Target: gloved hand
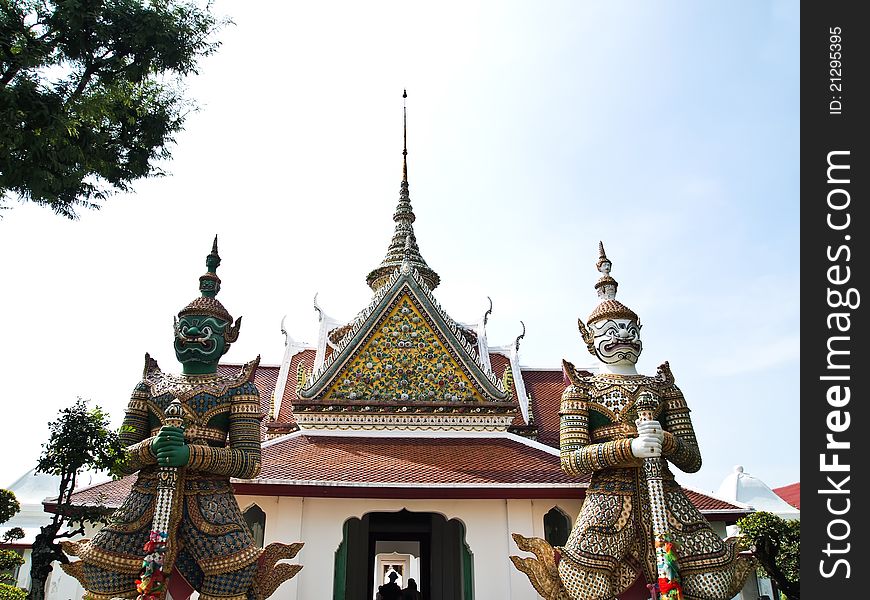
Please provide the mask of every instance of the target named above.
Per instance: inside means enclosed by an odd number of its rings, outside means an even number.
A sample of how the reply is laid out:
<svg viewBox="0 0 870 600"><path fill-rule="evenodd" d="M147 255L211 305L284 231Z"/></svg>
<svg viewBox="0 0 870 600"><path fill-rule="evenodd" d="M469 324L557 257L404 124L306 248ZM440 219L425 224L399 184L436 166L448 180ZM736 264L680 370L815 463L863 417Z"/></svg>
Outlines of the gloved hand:
<svg viewBox="0 0 870 600"><path fill-rule="evenodd" d="M631 441L631 451L634 456L640 458L649 458L660 457L662 454L662 445L664 437L663 429L658 421L650 420L637 420L636 423L638 432L638 436Z"/></svg>

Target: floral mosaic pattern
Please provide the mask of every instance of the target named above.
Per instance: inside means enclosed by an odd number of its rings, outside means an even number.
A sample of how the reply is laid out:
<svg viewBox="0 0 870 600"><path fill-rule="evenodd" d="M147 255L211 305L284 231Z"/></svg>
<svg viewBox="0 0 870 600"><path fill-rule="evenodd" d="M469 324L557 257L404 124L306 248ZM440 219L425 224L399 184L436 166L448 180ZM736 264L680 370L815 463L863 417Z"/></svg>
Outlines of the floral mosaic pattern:
<svg viewBox="0 0 870 600"><path fill-rule="evenodd" d="M423 403L427 404L475 402L480 400L471 381L445 347L423 315L407 295L403 295L383 320L378 330L361 350L327 393L326 398L377 403Z"/></svg>

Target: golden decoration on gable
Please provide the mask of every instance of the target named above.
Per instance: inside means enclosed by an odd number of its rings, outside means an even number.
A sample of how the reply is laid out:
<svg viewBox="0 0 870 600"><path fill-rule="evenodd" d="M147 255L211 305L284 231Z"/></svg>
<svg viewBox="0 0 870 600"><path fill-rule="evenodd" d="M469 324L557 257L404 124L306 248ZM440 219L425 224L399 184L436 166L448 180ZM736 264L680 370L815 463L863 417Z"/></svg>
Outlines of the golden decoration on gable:
<svg viewBox="0 0 870 600"><path fill-rule="evenodd" d="M481 400L472 382L439 338L424 316L407 295L403 295L381 322L379 328L332 385L324 398L379 403L421 403L476 402Z"/></svg>

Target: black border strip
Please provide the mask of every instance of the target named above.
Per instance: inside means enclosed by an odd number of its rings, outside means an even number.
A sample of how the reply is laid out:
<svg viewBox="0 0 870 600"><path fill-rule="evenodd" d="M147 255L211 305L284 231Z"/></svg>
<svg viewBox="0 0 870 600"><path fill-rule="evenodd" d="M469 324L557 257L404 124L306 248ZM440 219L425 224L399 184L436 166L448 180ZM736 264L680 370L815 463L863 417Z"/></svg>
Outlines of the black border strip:
<svg viewBox="0 0 870 600"><path fill-rule="evenodd" d="M866 361L866 313L863 282L870 267L865 250L870 229L865 206L869 201L867 182L870 171L865 139L870 133L864 113L870 110L867 93L870 24L859 16L860 2L803 2L801 13L801 365L801 589L805 598L866 598L864 557L870 544L867 537L867 491L870 482L864 438L868 427L866 379L861 374Z"/></svg>

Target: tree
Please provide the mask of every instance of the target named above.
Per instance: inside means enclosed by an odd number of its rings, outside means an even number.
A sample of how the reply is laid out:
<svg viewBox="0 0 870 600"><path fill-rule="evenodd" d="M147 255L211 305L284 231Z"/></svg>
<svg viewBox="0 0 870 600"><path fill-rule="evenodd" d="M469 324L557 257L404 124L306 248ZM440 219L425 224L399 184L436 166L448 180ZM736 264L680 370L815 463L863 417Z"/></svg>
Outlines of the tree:
<svg viewBox="0 0 870 600"><path fill-rule="evenodd" d="M144 177L164 174L156 162L170 157L169 147L194 105L183 94L181 77L197 72L197 60L214 52L220 44L210 38L227 20L218 20L211 12L210 2L201 8L192 0L0 0L0 208L12 197L46 206L60 215L76 220L78 207L95 209L112 193L129 190L131 182Z"/></svg>
<svg viewBox="0 0 870 600"><path fill-rule="evenodd" d="M800 574L799 570L800 548L800 520L786 520L771 513L761 511L753 513L737 522L740 531L743 545L752 548L759 563L759 574L773 580L782 593L791 600L798 600L800 591Z"/></svg>
<svg viewBox="0 0 870 600"><path fill-rule="evenodd" d="M16 527L5 532L0 540L0 600L23 600L25 594L23 590L16 587L14 577L5 573L23 564L24 560L20 554L14 550L3 547L7 544L24 536L23 530ZM13 492L0 488L0 524L4 523L13 517L20 509L20 505Z"/></svg>
<svg viewBox="0 0 870 600"><path fill-rule="evenodd" d="M43 600L45 595L45 584L53 568L52 561L69 562L60 545L59 540L83 534L88 523L107 523L108 512L101 506L89 507L73 506L72 497L80 471L85 470L109 471L117 475L122 473L124 449L117 433L109 429L109 417L100 407L88 408L86 401L79 398L72 406L61 410L57 419L49 424L49 441L43 444L36 471L61 477L51 522L41 528L32 546L31 587L28 600Z"/></svg>

